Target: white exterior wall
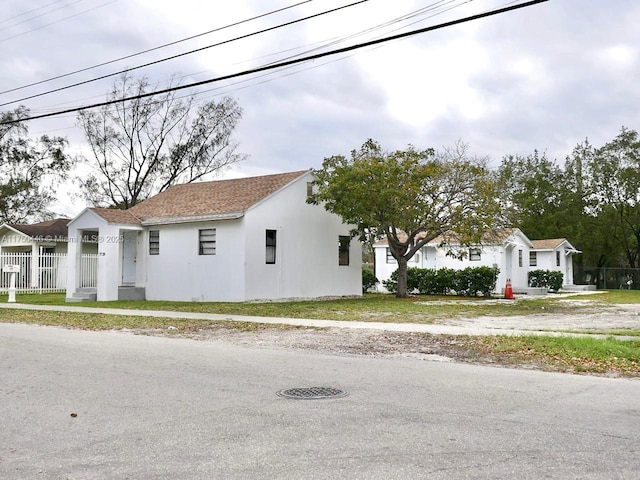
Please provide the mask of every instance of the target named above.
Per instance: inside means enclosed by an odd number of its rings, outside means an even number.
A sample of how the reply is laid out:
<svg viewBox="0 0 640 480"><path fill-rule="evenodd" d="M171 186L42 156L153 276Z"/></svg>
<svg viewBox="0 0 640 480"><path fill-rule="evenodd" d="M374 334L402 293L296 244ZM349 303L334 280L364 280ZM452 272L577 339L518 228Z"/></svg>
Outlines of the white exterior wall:
<svg viewBox="0 0 640 480"><path fill-rule="evenodd" d="M500 271L496 284L496 291L500 292L505 287L507 279L510 279L514 288L526 288L528 284L529 258L530 245L528 239L516 231L509 239L509 244L503 245L486 245L481 248L481 259L477 261L470 261L467 248L467 257L460 259L446 255L448 248L427 246L419 252L419 259L413 258L408 262L408 267L415 267L436 269L445 268L459 270L469 267L497 267ZM387 263L386 256L386 244L374 247L376 266L376 277L380 282L387 280L397 268L397 262ZM377 286L379 291L386 291L381 283ZM522 267L519 262L519 251L522 251Z"/></svg>
<svg viewBox="0 0 640 480"><path fill-rule="evenodd" d="M123 244L121 240L123 230L133 230L138 232L137 240L138 257L140 253L140 242L142 227L131 225L110 224L90 210L86 210L73 220L68 227L68 249L67 263L69 271L67 278L67 297L72 297L79 285L80 268L79 267L81 254L91 251L95 252L96 243L80 243L83 230L98 231L97 248L98 257L97 278L97 301L104 301L118 300L118 288L122 282L122 252ZM141 270L136 268L136 286L143 286Z"/></svg>
<svg viewBox="0 0 640 480"><path fill-rule="evenodd" d="M243 301L245 296L244 281L244 250L243 219L150 226L146 228L140 252L144 258L144 262L146 289L145 293L147 300L197 301ZM199 229L216 228L216 255L199 255ZM159 255L149 255L148 236L149 230L159 230L160 234Z"/></svg>
<svg viewBox="0 0 640 480"><path fill-rule="evenodd" d="M245 217L246 238L245 255L246 300L293 298L312 298L328 296L362 295L362 254L361 243L356 239L351 239L348 266L338 266L338 235L349 235L349 226L343 224L341 218L326 211L324 207L306 204L307 182L312 180L311 175L305 175L247 211ZM276 230L276 264L266 264L266 229Z"/></svg>
<svg viewBox="0 0 640 480"><path fill-rule="evenodd" d="M553 250L537 250L537 267L531 267L532 270L539 269L557 271L561 272L563 275L563 285L573 285L573 270L572 255L567 255L563 245ZM560 252L560 265L557 264L556 257L556 252Z"/></svg>

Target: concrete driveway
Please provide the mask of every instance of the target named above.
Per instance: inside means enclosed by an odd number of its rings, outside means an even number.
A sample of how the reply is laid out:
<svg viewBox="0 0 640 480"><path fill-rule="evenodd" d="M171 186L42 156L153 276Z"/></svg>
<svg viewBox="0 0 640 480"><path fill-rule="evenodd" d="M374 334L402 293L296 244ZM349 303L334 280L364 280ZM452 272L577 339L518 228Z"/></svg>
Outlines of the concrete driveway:
<svg viewBox="0 0 640 480"><path fill-rule="evenodd" d="M15 324L0 324L0 478L7 479L381 479L636 479L640 470L640 381L602 378L436 362L406 358L346 356L134 335L115 332L93 332ZM275 395L280 389L325 385L349 392L347 397L323 400L292 400Z"/></svg>

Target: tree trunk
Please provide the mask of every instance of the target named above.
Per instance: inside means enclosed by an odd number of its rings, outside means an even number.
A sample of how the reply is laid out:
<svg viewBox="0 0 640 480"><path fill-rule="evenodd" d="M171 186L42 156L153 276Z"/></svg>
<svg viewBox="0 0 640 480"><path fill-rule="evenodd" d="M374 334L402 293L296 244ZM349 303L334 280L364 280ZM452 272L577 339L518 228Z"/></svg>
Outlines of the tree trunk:
<svg viewBox="0 0 640 480"><path fill-rule="evenodd" d="M404 256L400 256L397 258L398 264L398 270L397 287L396 298L405 298L409 296L407 289L407 261Z"/></svg>

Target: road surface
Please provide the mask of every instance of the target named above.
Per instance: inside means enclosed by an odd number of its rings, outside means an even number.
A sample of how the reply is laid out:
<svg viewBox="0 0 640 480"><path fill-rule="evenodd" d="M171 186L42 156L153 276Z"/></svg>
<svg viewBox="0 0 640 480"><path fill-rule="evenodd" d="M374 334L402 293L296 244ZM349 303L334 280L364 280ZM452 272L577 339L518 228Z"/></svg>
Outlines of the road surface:
<svg viewBox="0 0 640 480"><path fill-rule="evenodd" d="M132 335L119 332L95 332L17 324L0 324L0 479L384 479L638 479L640 467L640 381L528 371L421 360L413 358L330 355L316 352L231 345L219 342ZM321 400L293 400L275 394L284 388L326 386L348 391L346 397Z"/></svg>

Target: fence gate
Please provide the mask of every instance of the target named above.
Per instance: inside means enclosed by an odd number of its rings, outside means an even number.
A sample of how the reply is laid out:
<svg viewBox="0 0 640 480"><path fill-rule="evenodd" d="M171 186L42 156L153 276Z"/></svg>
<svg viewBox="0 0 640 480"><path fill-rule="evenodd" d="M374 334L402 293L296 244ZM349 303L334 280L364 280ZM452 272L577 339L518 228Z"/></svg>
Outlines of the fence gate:
<svg viewBox="0 0 640 480"><path fill-rule="evenodd" d="M16 291L23 293L64 292L66 288L67 272L67 255L63 253L50 253L42 254L34 258L30 252L10 253L0 253L0 268L5 265L19 265L19 271L16 275ZM0 292L8 292L11 274L2 272L0 276Z"/></svg>

